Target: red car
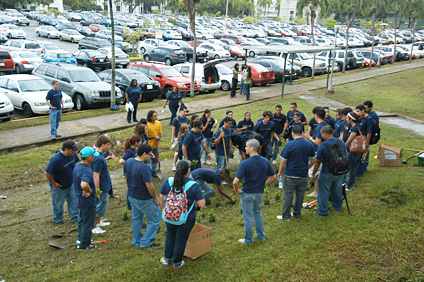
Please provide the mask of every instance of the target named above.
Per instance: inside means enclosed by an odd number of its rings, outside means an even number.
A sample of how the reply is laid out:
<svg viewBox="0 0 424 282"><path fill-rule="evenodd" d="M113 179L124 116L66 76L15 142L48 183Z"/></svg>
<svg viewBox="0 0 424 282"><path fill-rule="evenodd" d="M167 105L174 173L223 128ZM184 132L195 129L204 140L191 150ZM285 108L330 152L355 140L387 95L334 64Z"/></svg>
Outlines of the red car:
<svg viewBox="0 0 424 282"><path fill-rule="evenodd" d="M244 52L238 48L233 48L236 46L230 46L229 50L227 51L229 51L232 58L236 60L239 58L244 59L245 57L245 52Z"/></svg>
<svg viewBox="0 0 424 282"><path fill-rule="evenodd" d="M226 35L220 38L223 39L228 39L233 40L235 43L239 44L243 43L247 43L246 39L245 38L241 36L230 35Z"/></svg>
<svg viewBox="0 0 424 282"><path fill-rule="evenodd" d="M365 64L365 68L369 67L370 58L369 60L369 58L365 58L364 56ZM376 63L373 59L372 62L371 67L375 67Z"/></svg>
<svg viewBox="0 0 424 282"><path fill-rule="evenodd" d="M200 39L196 39L196 47L197 47L201 44L205 42L206 42L206 40ZM187 43L193 47L194 47L194 40Z"/></svg>
<svg viewBox="0 0 424 282"><path fill-rule="evenodd" d="M93 33L94 31L95 33L100 31L101 30L105 29L105 26L97 24L90 24L89 27Z"/></svg>
<svg viewBox="0 0 424 282"><path fill-rule="evenodd" d="M185 76L178 71L174 68L163 63L152 63L138 62L131 65L129 69L134 69L142 72L151 77L160 83L160 87L162 91L162 97L166 98L167 93L170 92L173 86L177 85L182 95L186 96L190 94L191 79ZM194 89L194 93L197 94L200 92L200 85L195 81Z"/></svg>
<svg viewBox="0 0 424 282"><path fill-rule="evenodd" d="M5 50L0 50L0 72L8 72L12 73L15 69L15 64L9 52Z"/></svg>
<svg viewBox="0 0 424 282"><path fill-rule="evenodd" d="M273 70L270 70L266 68L260 64L256 63L246 63L248 64L246 65L251 67L252 77L253 84L262 84L260 85L264 86L267 84L272 83L275 81L274 72ZM233 68L232 66L231 69Z"/></svg>

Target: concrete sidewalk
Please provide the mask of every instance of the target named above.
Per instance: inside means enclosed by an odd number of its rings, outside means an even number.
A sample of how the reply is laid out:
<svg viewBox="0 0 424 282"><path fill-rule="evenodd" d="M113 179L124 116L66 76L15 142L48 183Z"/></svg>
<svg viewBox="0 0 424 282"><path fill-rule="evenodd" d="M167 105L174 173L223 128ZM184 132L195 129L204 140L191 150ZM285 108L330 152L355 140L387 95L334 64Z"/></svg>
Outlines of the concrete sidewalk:
<svg viewBox="0 0 424 282"><path fill-rule="evenodd" d="M133 127L134 123L128 124L126 120L126 113L119 113L95 117L85 118L77 120L61 122L58 132L63 136L53 141L50 137L50 124L1 131L0 136L0 154L16 150L42 145L86 135L96 134ZM256 87L251 89L251 101L246 101L244 96L238 96L234 99L230 99L229 96L224 96L189 102L189 98L184 99L185 105L189 108L190 114L197 113L203 113L205 107L213 110L245 104L276 97L281 97L281 84L264 87ZM382 69L375 69L358 73L344 75L333 79L334 86L368 79L411 69L424 67L424 61L420 61L409 64L398 65ZM326 79L324 79L293 85L285 85L285 97L297 94L305 94L313 90L326 87ZM161 108L151 108L158 112L159 120L165 120L170 118L171 114L167 107L164 113L161 112ZM139 118L147 115L148 110L140 110L138 113Z"/></svg>

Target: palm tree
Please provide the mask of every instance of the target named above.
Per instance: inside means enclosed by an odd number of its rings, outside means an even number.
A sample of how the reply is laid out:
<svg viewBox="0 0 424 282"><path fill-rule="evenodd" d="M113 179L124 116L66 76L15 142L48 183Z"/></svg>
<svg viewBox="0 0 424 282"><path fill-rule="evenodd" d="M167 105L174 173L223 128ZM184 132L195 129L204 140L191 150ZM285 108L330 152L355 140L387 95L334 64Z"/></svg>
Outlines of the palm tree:
<svg viewBox="0 0 424 282"><path fill-rule="evenodd" d="M116 101L115 84L115 38L114 33L115 35L114 22L113 11L112 0L109 0L109 7L111 22L111 33L112 31L111 38L111 51L112 55L111 76L111 103L110 108L112 111L112 109L115 105Z"/></svg>
<svg viewBox="0 0 424 282"><path fill-rule="evenodd" d="M196 55L197 41L195 29L195 17L196 5L201 1L199 0L185 0L185 5L186 5L189 16L190 24L190 28L194 38L193 51L193 58L192 69L191 78L190 97L194 99L194 91L195 71Z"/></svg>
<svg viewBox="0 0 424 282"><path fill-rule="evenodd" d="M266 9L267 11L268 9L268 13L269 13L269 9L272 4L272 0L263 0L265 8L265 15L267 15Z"/></svg>
<svg viewBox="0 0 424 282"><path fill-rule="evenodd" d="M415 26L418 19L422 19L424 16L424 0L408 0L407 3L409 4L408 7L411 18L411 27L410 29L413 35L411 46L411 53L409 59L410 63L412 59L413 45L413 44L415 40Z"/></svg>
<svg viewBox="0 0 424 282"><path fill-rule="evenodd" d="M310 13L311 34L313 42L313 45L315 45L314 27L314 23L318 12L320 12L321 16L325 16L326 13L328 8L328 0L300 0L297 2L297 6L298 14L303 14L304 11Z"/></svg>
<svg viewBox="0 0 424 282"><path fill-rule="evenodd" d="M276 3L277 18L278 16L279 18L280 13L281 3L282 0L277 0Z"/></svg>
<svg viewBox="0 0 424 282"><path fill-rule="evenodd" d="M373 39L372 43L371 56L371 58L374 50L374 46L375 28L375 21L376 17L380 17L382 13L386 11L388 5L387 0L373 0L368 14L372 16L372 26L371 30ZM364 6L364 10L365 14L368 10L368 7ZM369 69L371 69L371 62L369 65ZM395 58L394 56L393 61L393 63ZM370 57L370 61L372 60Z"/></svg>

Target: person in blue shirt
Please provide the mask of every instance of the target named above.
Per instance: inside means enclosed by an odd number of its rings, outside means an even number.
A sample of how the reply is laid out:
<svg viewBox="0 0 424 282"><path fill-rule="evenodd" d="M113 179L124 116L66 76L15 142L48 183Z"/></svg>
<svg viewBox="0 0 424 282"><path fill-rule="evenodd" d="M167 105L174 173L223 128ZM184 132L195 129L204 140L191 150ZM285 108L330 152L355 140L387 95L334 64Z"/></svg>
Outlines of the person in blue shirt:
<svg viewBox="0 0 424 282"><path fill-rule="evenodd" d="M290 127L291 125L293 129L294 126L299 126L301 129L303 133L304 131L304 124L299 120L301 120L301 116L300 113L296 112L293 114L293 118L291 122L290 123ZM291 141L293 140L293 136L294 135L290 134L288 140Z"/></svg>
<svg viewBox="0 0 424 282"><path fill-rule="evenodd" d="M153 242L156 240L156 233L158 232L161 218L160 209L160 203L159 199L156 195L155 188L152 182L152 175L148 164L155 155L153 154L151 146L147 144L141 144L137 150L137 157L128 159L124 165L124 171L126 178L128 189L128 195L132 208L132 230L133 234L132 245L142 248L153 247L157 247L161 245ZM147 220L146 230L143 237L142 227L144 216L146 216Z"/></svg>
<svg viewBox="0 0 424 282"><path fill-rule="evenodd" d="M275 132L277 136L282 138L283 136L284 131L284 127L286 123L286 117L282 112L282 106L278 104L275 108L275 112L272 117L272 121L275 125ZM272 157L272 164L276 164L277 162L276 161L280 146L279 138L274 138L272 144L273 148L274 146L274 151Z"/></svg>
<svg viewBox="0 0 424 282"><path fill-rule="evenodd" d="M75 198L73 183L73 171L76 164L79 160L76 154L79 148L74 141L68 140L63 143L62 150L54 155L49 162L49 163L45 170L45 175L49 183L52 200L53 222L57 224L63 224L63 206L66 199L68 210L68 214L71 222L76 222L78 219L78 209Z"/></svg>
<svg viewBox="0 0 424 282"><path fill-rule="evenodd" d="M172 89L167 95L165 102L163 106L163 109L165 109L166 105L168 102L169 100L169 108L171 112L171 118L170 122L171 126L172 124L173 119L177 116L177 112L179 107L179 104L183 105L182 100L182 95L177 85L173 85Z"/></svg>
<svg viewBox="0 0 424 282"><path fill-rule="evenodd" d="M226 113L226 117L229 117L231 120L231 126L230 126L233 131L236 129L237 125L236 121L233 118L233 111L229 110L227 110ZM219 125L219 129L220 128L224 125L224 121L225 117L223 120L222 119Z"/></svg>
<svg viewBox="0 0 424 282"><path fill-rule="evenodd" d="M301 127L296 125L292 129L292 133L293 140L287 143L281 154L282 159L277 177L279 179L283 177L284 197L282 215L277 216L277 219L286 221L290 221L291 215L290 211L293 203L293 194L295 194L295 202L293 206L293 217L300 220L302 206L305 192L308 188L308 180L309 158L315 157L315 152L312 143L302 137L303 131ZM283 169L284 171L284 178L283 175Z"/></svg>
<svg viewBox="0 0 424 282"><path fill-rule="evenodd" d="M136 79L132 79L130 83L130 87L129 85L125 91L126 99L127 103L131 102L132 103L134 108L132 112L134 122L138 122L137 117L137 111L138 103L141 101L143 92L138 84ZM127 122L131 124L131 111L128 111L127 116Z"/></svg>
<svg viewBox="0 0 424 282"><path fill-rule="evenodd" d="M179 269L185 266L185 263L182 259L190 233L195 224L196 218L196 207L201 208L205 207L205 202L200 185L189 178L190 172L190 164L187 160L183 160L178 162L175 176L165 180L160 190L160 203L163 208L164 206L166 197L171 190L175 193L180 193L189 187L185 186L190 184L190 188L186 192L187 202L187 208L193 207L188 215L186 223L181 225L176 225L171 223L165 222L167 229L166 236L164 257L159 260L163 266L170 266L172 261L174 269Z"/></svg>
<svg viewBox="0 0 424 282"><path fill-rule="evenodd" d="M335 112L335 120L334 133L334 137L339 138L344 127L345 121L346 123L345 116L343 113L342 109L337 109Z"/></svg>
<svg viewBox="0 0 424 282"><path fill-rule="evenodd" d="M178 136L180 128L182 124L189 124L190 120L186 117L187 113L187 107L183 105L179 108L179 115L173 119L172 124L171 122L172 128L171 144L175 143L173 142L178 142ZM178 152L175 152L173 162L172 171L176 171L176 165L178 158Z"/></svg>
<svg viewBox="0 0 424 282"><path fill-rule="evenodd" d="M358 115L354 112L350 112L347 116L347 122L350 126L347 136L346 146L348 149L349 174L349 177L346 189L346 191L351 191L355 189L356 171L357 164L361 162L362 153L356 153L350 152L350 146L352 142L357 135L362 135L359 125L360 123L360 119Z"/></svg>
<svg viewBox="0 0 424 282"><path fill-rule="evenodd" d="M77 163L74 169L73 175L74 191L79 212L78 219L78 233L77 244L78 242L77 250L91 250L97 247L93 245L90 245L92 237L92 230L95 224L96 206L96 191L94 177L90 165L94 160L94 158L99 156L99 152L97 152L91 147L84 147L80 152L81 158L81 162Z"/></svg>
<svg viewBox="0 0 424 282"><path fill-rule="evenodd" d="M286 124L284 130L288 127L293 118L293 114L296 112L298 112L300 114L301 118L301 122L305 125L308 125L307 120L304 114L301 112L297 110L297 103L293 101L291 102L290 103L290 109L287 113L286 117L287 119Z"/></svg>
<svg viewBox="0 0 424 282"><path fill-rule="evenodd" d="M204 113L200 119L203 125L202 131L203 139L205 143L207 148L209 149L211 148L213 133L214 128L216 128L216 123L217 123L213 117L211 117L211 110L207 109L204 112ZM207 158L207 154L202 147L201 154L204 152L204 157L203 161L205 165L210 165L212 164Z"/></svg>
<svg viewBox="0 0 424 282"><path fill-rule="evenodd" d="M313 212L323 216L328 216L328 206L329 196L333 207L337 211L341 211L343 206L342 183L343 175L333 175L329 169L330 165L329 161L330 155L330 151L322 142L318 147L314 169L311 178L313 181L320 165L322 162L322 168L318 178L318 211ZM346 152L346 148L345 144L342 140L338 139L333 136L333 129L328 124L321 129L321 134L324 140L328 145L332 146L338 143L340 144L342 150Z"/></svg>
<svg viewBox="0 0 424 282"><path fill-rule="evenodd" d="M147 121L146 119L146 123L140 123L140 121L137 125L134 133L140 136L141 138L141 143L144 144L148 143L148 139L147 130L148 132L147 125Z"/></svg>
<svg viewBox="0 0 424 282"><path fill-rule="evenodd" d="M53 80L52 83L53 89L49 90L46 97L46 103L48 104L49 108L50 122L50 126L51 130L50 131L51 137L52 139L56 139L57 137L61 137L61 135L57 133L57 128L58 129L62 114L62 109L64 106L62 91L59 88L59 83L57 80Z"/></svg>
<svg viewBox="0 0 424 282"><path fill-rule="evenodd" d="M238 242L251 245L254 243L253 238L253 219L254 217L257 237L260 241L265 241L265 237L263 219L261 211L261 207L263 200L264 188L274 182L277 178L274 170L269 160L259 155L258 153L260 146L259 140L252 139L246 142L246 152L250 157L246 160L241 162L237 170L233 183L234 192L241 194L241 203L245 229L244 232L244 239L239 239ZM239 188L239 183L242 178L243 180L243 184L241 190ZM270 176L267 180L267 176Z"/></svg>
<svg viewBox="0 0 424 282"><path fill-rule="evenodd" d="M228 161L229 153L232 148L232 139L231 141L232 129L231 130L232 119L229 117L225 117L223 121L223 126L219 128L215 134L215 139L214 143L216 144L216 148L215 152L217 164L217 171L222 169L228 167Z"/></svg>
<svg viewBox="0 0 424 282"><path fill-rule="evenodd" d="M372 133L372 131L374 123L372 118L367 113L364 105L358 105L356 108L356 112L362 121L360 125L360 127L362 135L366 136L366 140L365 143L366 147L366 151L364 154L365 157L363 163L362 161L357 164L356 173L356 177L359 177L363 175L367 170L368 165L369 161L370 141Z"/></svg>
<svg viewBox="0 0 424 282"><path fill-rule="evenodd" d="M275 134L276 128L274 122L270 121L270 120L272 116L272 112L270 111L266 111L264 112L263 113L263 117L262 121L257 122L253 130L254 132L262 135L263 136L263 140L262 149L260 153L260 155L265 157L269 160L271 160L272 156L272 144L273 138L279 139L278 138L278 137L276 133Z"/></svg>
<svg viewBox="0 0 424 282"><path fill-rule="evenodd" d="M325 121L334 129L335 129L335 125L336 121L333 117L331 117L329 108L327 107L323 107L325 111Z"/></svg>
<svg viewBox="0 0 424 282"><path fill-rule="evenodd" d="M198 168L201 168L200 153L201 146L207 153L209 160L210 158L210 153L205 143L201 134L202 129L203 125L201 121L195 121L193 125L194 126L184 137L182 144L182 151L184 158L189 161L191 165L190 170L193 171Z"/></svg>
<svg viewBox="0 0 424 282"><path fill-rule="evenodd" d="M251 114L250 112L246 112L244 116L244 119L240 121L235 129L235 131L242 131L247 130L252 131L254 127L254 123L253 122L251 119Z"/></svg>
<svg viewBox="0 0 424 282"><path fill-rule="evenodd" d="M373 110L373 105L372 101L368 100L364 102L364 106L367 113L378 125L379 123L379 118L376 112L374 111Z"/></svg>

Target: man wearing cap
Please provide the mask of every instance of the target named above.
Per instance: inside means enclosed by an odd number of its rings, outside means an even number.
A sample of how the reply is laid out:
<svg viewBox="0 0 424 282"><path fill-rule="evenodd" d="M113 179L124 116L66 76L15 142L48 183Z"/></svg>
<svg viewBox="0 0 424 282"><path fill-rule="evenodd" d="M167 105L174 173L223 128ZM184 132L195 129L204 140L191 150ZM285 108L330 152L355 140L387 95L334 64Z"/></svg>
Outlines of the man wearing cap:
<svg viewBox="0 0 424 282"><path fill-rule="evenodd" d="M71 222L76 222L78 219L78 208L75 199L75 195L73 189L73 171L76 164L79 160L76 153L79 149L74 141L68 140L63 143L62 150L56 153L51 159L45 171L45 175L48 180L52 199L53 218L53 222L57 224L63 224L63 206L66 199L67 202L69 218Z"/></svg>
<svg viewBox="0 0 424 282"><path fill-rule="evenodd" d="M159 246L160 244L153 243L156 239L156 233L158 232L161 218L160 209L160 203L155 191L155 188L152 182L152 176L149 166L147 165L155 155L153 154L151 146L147 144L143 144L138 147L136 158L129 158L124 165L124 173L126 178L128 189L128 198L131 204L132 210L132 228L133 236L132 245L140 248L155 247ZM142 227L144 216L146 216L147 220L146 230L143 237Z"/></svg>
<svg viewBox="0 0 424 282"><path fill-rule="evenodd" d="M189 161L191 165L190 170L192 171L198 168L201 168L200 155L201 149L200 151L201 146L207 153L208 159L210 159L210 153L204 141L201 133L203 128L203 123L200 121L195 121L191 130L185 135L182 146L182 150L184 158Z"/></svg>
<svg viewBox="0 0 424 282"><path fill-rule="evenodd" d="M64 107L63 96L61 91L59 88L59 83L57 80L53 80L52 83L53 89L49 90L46 97L46 103L48 104L49 108L50 121L51 129L51 137L52 139L56 139L56 137L60 137L62 136L57 133L57 129L61 120L62 112L62 108Z"/></svg>
<svg viewBox="0 0 424 282"><path fill-rule="evenodd" d="M95 222L96 208L96 191L94 178L92 169L90 168L90 164L94 161L94 157L99 156L99 152L97 152L91 147L84 147L80 152L82 161L76 164L73 174L74 190L79 211L78 222L78 237L77 241L79 244L77 247L78 250L92 250L97 246L91 245L92 231Z"/></svg>

